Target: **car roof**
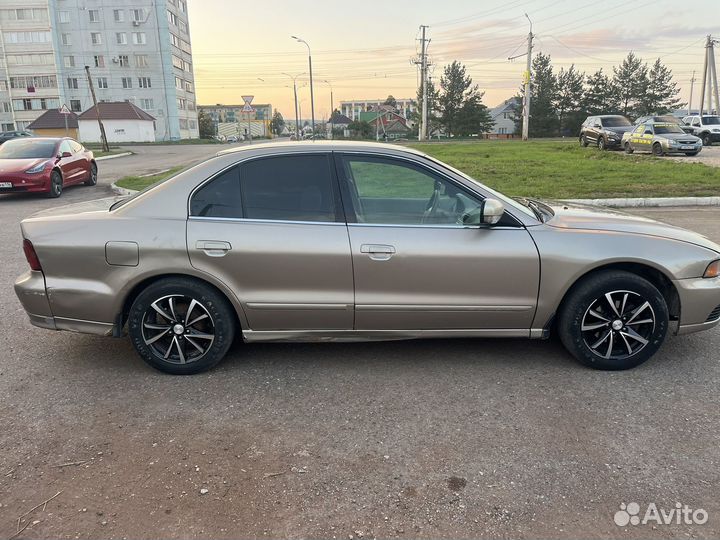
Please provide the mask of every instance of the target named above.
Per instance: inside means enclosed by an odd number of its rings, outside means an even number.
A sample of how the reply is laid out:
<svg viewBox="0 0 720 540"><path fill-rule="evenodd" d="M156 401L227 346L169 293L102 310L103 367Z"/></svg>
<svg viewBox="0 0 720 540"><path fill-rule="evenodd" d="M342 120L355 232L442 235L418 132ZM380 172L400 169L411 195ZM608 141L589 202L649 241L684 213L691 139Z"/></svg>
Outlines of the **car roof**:
<svg viewBox="0 0 720 540"><path fill-rule="evenodd" d="M287 150L298 151L302 150L313 151L347 151L364 152L383 151L391 153L405 153L415 155L426 155L421 152L405 146L393 144L358 141L307 140L305 141L292 141L274 142L255 144L220 151L215 155L222 156L246 152L263 153L267 150L271 153L281 152Z"/></svg>

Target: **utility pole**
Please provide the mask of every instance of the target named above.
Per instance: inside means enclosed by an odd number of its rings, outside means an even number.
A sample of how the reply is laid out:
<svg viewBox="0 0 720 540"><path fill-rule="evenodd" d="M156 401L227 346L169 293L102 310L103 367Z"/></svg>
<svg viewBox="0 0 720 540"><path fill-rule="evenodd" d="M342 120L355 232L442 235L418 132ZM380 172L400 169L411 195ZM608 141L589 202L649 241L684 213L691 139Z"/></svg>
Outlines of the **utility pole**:
<svg viewBox="0 0 720 540"><path fill-rule="evenodd" d="M693 93L695 78L695 70L693 70L692 74L691 83L690 94L687 113L689 115L691 114L692 106Z"/></svg>
<svg viewBox="0 0 720 540"><path fill-rule="evenodd" d="M331 110L329 119L330 127L330 138L332 141L333 137L334 124L333 121L334 109L333 90L332 83L328 80L322 81L327 84L330 88L330 92Z"/></svg>
<svg viewBox="0 0 720 540"><path fill-rule="evenodd" d="M296 140L298 140L300 130L299 125L300 120L299 120L297 92L296 82L293 78L294 101L295 107L295 113L296 133L295 131L296 136Z"/></svg>
<svg viewBox="0 0 720 540"><path fill-rule="evenodd" d="M706 41L700 103L700 116L702 117L704 113L716 113L720 112L720 92L718 85L714 51L714 45L720 42L720 40L713 39L712 35L708 35ZM715 107L713 110L713 100Z"/></svg>
<svg viewBox="0 0 720 540"><path fill-rule="evenodd" d="M427 52L427 46L430 40L426 38L427 25L421 25L420 27L422 35L421 40L421 55L419 61L414 61L421 66L421 91L422 101L421 116L418 137L419 140L426 140L428 131L427 126L428 111L427 100L428 87L427 76L428 71Z"/></svg>
<svg viewBox="0 0 720 540"><path fill-rule="evenodd" d="M523 75L524 85L523 108L522 141L527 141L529 137L530 103L531 105L531 69L533 42L534 35L532 31L532 22L526 12L525 16L528 20L530 24L530 29L527 40L528 44L527 53L507 58L510 60L524 56L527 56L526 61L526 69Z"/></svg>
<svg viewBox="0 0 720 540"><path fill-rule="evenodd" d="M102 150L109 153L109 148L103 123L102 124L100 110L97 101L93 83L90 72L90 67L86 64L85 69L93 103L95 108L97 120L99 127L101 138Z"/></svg>

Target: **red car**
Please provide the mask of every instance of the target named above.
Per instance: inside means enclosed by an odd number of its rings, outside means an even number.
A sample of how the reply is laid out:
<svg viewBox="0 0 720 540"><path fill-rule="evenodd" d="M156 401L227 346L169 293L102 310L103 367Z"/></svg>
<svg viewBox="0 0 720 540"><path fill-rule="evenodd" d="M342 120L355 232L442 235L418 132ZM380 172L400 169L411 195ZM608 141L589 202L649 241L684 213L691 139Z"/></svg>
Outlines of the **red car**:
<svg viewBox="0 0 720 540"><path fill-rule="evenodd" d="M69 138L50 138L34 137L14 139L6 142L0 147L0 193L31 192L44 193L51 197L59 197L66 186L83 183L89 186L97 184L97 166L92 152L76 141Z"/></svg>

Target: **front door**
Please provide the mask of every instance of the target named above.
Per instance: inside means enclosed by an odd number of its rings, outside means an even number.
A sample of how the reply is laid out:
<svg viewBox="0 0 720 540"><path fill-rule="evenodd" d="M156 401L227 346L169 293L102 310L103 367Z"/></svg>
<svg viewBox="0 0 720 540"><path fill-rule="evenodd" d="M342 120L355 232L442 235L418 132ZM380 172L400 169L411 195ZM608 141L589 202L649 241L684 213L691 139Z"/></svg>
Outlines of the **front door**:
<svg viewBox="0 0 720 540"><path fill-rule="evenodd" d="M353 326L353 279L348 235L330 155L326 153L286 155L259 158L243 162L224 171L197 190L192 197L187 232L188 251L193 266L218 278L232 289L240 299L251 330L350 330Z"/></svg>
<svg viewBox="0 0 720 540"><path fill-rule="evenodd" d="M497 227L468 226L483 201L480 197L441 174L406 160L349 153L338 156L337 165L343 188L343 200L349 219L348 228L352 252L355 286L355 328L360 330L489 329L530 329L536 305L539 282L539 255L529 233L510 216L505 216Z"/></svg>

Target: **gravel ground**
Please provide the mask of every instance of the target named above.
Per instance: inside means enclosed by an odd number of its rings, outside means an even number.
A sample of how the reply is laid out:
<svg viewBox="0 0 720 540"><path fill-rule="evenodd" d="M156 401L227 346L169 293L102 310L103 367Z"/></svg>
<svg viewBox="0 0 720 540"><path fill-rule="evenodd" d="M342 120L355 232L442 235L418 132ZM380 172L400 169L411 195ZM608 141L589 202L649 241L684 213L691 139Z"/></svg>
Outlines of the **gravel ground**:
<svg viewBox="0 0 720 540"><path fill-rule="evenodd" d="M217 370L192 377L171 377L150 369L134 354L129 341L41 330L30 325L12 290L13 279L27 268L20 247L18 221L33 212L59 203L39 197L0 196L0 427L0 537L8 538L27 525L17 538L213 538L316 537L343 538L400 537L487 538L578 537L711 538L720 536L720 363L720 330L670 339L652 361L630 372L596 372L576 365L558 343L515 340L447 340L353 344L237 344ZM613 516L623 502L672 509L677 501L709 512L707 524L615 526ZM121 175L162 168L162 149L147 147L151 155L104 161L98 188L69 188L60 202L69 203L109 194L108 183ZM641 213L693 228L720 240L719 209L656 209ZM164 161L200 159L202 150L188 145Z"/></svg>

